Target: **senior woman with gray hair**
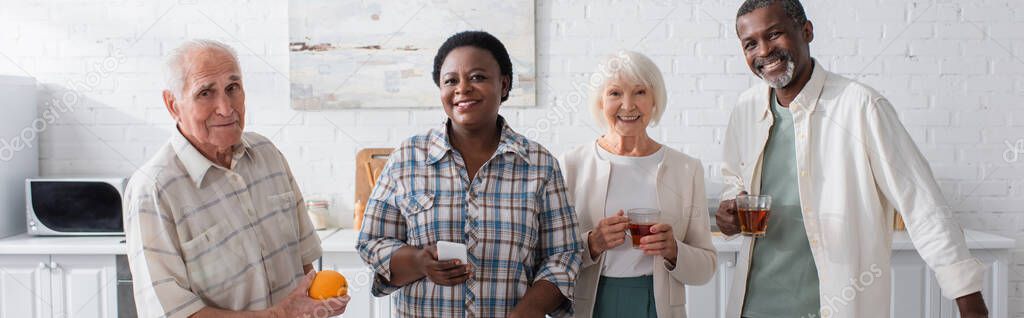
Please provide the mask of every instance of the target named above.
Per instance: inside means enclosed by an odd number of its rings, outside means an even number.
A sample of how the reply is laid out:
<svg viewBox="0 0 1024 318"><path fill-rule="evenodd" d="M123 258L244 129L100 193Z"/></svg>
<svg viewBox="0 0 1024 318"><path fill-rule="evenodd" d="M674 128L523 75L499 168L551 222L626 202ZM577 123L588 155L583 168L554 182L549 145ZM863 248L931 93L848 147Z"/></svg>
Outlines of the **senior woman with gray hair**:
<svg viewBox="0 0 1024 318"><path fill-rule="evenodd" d="M648 57L635 52L623 51L606 59L592 79L601 79L592 94L590 109L598 123L607 129L595 142L579 146L567 153L560 159L571 198L575 206L584 240L583 270L577 281L575 311L576 317L685 317L685 284L705 284L715 273L716 253L711 241L702 165L699 160L660 144L647 134L647 128L657 123L667 106L664 81L658 68ZM630 223L624 211L631 209L659 210L660 216L648 235L628 238L627 229Z"/></svg>
<svg viewBox="0 0 1024 318"><path fill-rule="evenodd" d="M342 314L349 300L348 296L323 301L310 298L306 292L315 271L312 264L322 253L319 240L305 210L300 190L283 155L268 139L257 134L244 132L245 98L241 71L235 51L224 43L208 40L190 40L174 50L168 60L168 88L162 92L164 104L175 123L175 130L169 140L131 178L124 195L125 227L128 258L133 280L137 310L140 317L324 317Z"/></svg>

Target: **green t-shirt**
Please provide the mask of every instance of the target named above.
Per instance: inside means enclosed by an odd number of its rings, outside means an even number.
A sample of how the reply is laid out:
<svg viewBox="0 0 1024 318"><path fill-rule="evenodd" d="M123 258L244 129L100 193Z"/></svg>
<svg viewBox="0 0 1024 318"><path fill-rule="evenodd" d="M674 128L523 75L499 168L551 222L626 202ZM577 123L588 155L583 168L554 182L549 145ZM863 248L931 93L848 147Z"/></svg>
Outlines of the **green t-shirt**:
<svg viewBox="0 0 1024 318"><path fill-rule="evenodd" d="M819 280L803 222L798 190L793 116L789 109L780 106L773 91L771 97L771 108L774 120L765 149L761 183L761 193L771 195L772 200L766 236L755 241L742 316L755 318L766 317L791 317L796 318L817 316L819 309Z"/></svg>

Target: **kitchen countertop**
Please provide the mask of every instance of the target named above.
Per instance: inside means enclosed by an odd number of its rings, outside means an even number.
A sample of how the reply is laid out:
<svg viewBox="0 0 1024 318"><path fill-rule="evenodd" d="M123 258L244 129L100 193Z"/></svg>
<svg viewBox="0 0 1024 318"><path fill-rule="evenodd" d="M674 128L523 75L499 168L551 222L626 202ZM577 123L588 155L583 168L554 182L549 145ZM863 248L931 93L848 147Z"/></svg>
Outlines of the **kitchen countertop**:
<svg viewBox="0 0 1024 318"><path fill-rule="evenodd" d="M993 234L978 231L965 229L964 232L969 250L994 249L1009 249L1015 247L1015 240ZM717 232L713 234L712 240L713 244L719 252L738 252L742 245L742 240L738 238L732 240L726 241L720 233ZM907 231L899 231L893 233L892 251L912 250L915 249Z"/></svg>
<svg viewBox="0 0 1024 318"><path fill-rule="evenodd" d="M356 245L359 231L352 229L340 229L327 239L322 239L321 246L324 253L333 252L356 252Z"/></svg>
<svg viewBox="0 0 1024 318"><path fill-rule="evenodd" d="M0 254L116 254L125 254L124 236L76 237L39 237L20 234L11 237L0 239ZM327 253L354 253L358 232L352 229L335 229L318 230L318 235L321 239L323 251ZM1015 247L1015 241L1001 236L973 230L964 230L969 249L975 250L982 249L1008 249ZM720 234L715 233L712 238L713 244L719 252L736 252L740 249L742 240L738 239L726 241ZM914 249L907 232L895 232L893 236L893 250L910 250Z"/></svg>
<svg viewBox="0 0 1024 318"><path fill-rule="evenodd" d="M1011 239L996 235L978 231L970 230L965 230L965 235L967 240L968 248L973 250L984 249L1008 249L1015 247L1015 241ZM356 251L355 246L358 235L357 231L350 229L340 229L336 233L322 241L322 248L325 253L332 252L344 253ZM742 239L725 240L721 234L717 232L713 234L712 241L718 252L738 252L742 244ZM894 232L892 250L913 250L914 248L907 232Z"/></svg>
<svg viewBox="0 0 1024 318"><path fill-rule="evenodd" d="M24 233L0 239L0 254L65 254L88 255L100 255L107 254L122 255L126 253L126 247L123 236L32 236ZM323 242L340 229L333 228L316 232Z"/></svg>

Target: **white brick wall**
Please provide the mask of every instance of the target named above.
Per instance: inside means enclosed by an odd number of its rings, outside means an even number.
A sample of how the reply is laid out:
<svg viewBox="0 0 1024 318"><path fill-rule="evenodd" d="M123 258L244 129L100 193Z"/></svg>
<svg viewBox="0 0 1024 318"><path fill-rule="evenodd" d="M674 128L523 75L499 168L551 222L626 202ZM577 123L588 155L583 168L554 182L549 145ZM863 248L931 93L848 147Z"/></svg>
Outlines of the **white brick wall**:
<svg viewBox="0 0 1024 318"><path fill-rule="evenodd" d="M306 196L332 198L336 224L350 225L355 152L362 147L392 146L407 136L440 123L442 110L295 112L289 108L287 2L264 0L202 2L196 1L6 1L0 14L0 73L35 76L45 85L43 102L75 88L76 103L41 138L41 170L46 175L81 174L128 175L154 153L173 128L160 99L162 56L186 37L211 37L233 44L241 54L248 95L248 129L271 137L288 157ZM1004 159L1008 147L1024 137L1024 0L893 0L845 1L807 0L805 6L817 31L811 52L828 68L874 86L891 98L934 170L964 226L1024 240L1024 152L1015 163ZM636 1L616 0L569 1L537 0L538 108L502 110L520 132L540 132L537 139L557 153L599 135L583 105L565 105L601 57L618 48L632 48L652 56L662 69L670 88L670 105L661 127L651 130L653 137L705 160L710 183L719 180L720 143L729 112L739 92L754 82L740 54L732 23L739 0ZM1024 318L1024 243L1019 243L1011 269L1011 317Z"/></svg>

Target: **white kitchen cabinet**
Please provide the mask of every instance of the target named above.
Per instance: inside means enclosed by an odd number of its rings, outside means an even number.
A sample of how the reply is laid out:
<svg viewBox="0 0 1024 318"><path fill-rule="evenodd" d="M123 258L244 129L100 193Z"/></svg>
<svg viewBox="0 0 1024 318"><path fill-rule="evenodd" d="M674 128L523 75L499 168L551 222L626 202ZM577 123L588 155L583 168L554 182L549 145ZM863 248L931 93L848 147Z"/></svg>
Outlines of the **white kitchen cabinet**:
<svg viewBox="0 0 1024 318"><path fill-rule="evenodd" d="M116 271L114 255L18 255L0 255L0 318L43 317L116 317Z"/></svg>
<svg viewBox="0 0 1024 318"><path fill-rule="evenodd" d="M915 251L899 251L893 253L891 261L892 276L891 287L893 296L890 304L892 317L940 317L939 307L943 299L939 293L937 282L934 278L934 274Z"/></svg>
<svg viewBox="0 0 1024 318"><path fill-rule="evenodd" d="M905 232L894 233L892 264L892 291L891 310L893 318L914 317L958 318L954 302L942 297L934 275L917 253ZM336 269L348 277L352 299L345 316L383 318L390 317L390 298L376 298L371 296L372 273L361 260L355 250L355 242L359 233L349 230L342 230L323 242L324 253L323 262L324 269ZM964 232L968 238L968 246L974 256L978 258L989 267L983 288L983 293L990 312L990 317L1008 317L1008 297L1010 250L1016 244L1013 240L981 232L968 230ZM724 318L729 293L737 266L737 252L741 247L741 240L726 241L717 236L712 239L718 252L718 266L716 274L708 284L697 286L687 286L687 307L688 317Z"/></svg>
<svg viewBox="0 0 1024 318"><path fill-rule="evenodd" d="M893 290L891 306L892 310L892 317L930 317L953 318L960 317L955 302L944 297L932 271L927 266L916 251L912 250L894 251L892 260L893 276L892 286ZM1009 254L1006 250L994 249L973 249L972 254L984 263L988 269L982 287L982 293L991 317L1005 317L1008 313L1007 294Z"/></svg>
<svg viewBox="0 0 1024 318"><path fill-rule="evenodd" d="M935 279L935 274L913 249L893 252L893 270L892 317L927 317L958 318L960 313L956 309L956 303L943 297L939 284ZM1010 252L1004 248L972 248L970 253L988 267L980 290L990 317L1008 317L1009 311L1009 279Z"/></svg>
<svg viewBox="0 0 1024 318"><path fill-rule="evenodd" d="M122 317L133 317L135 312L134 304L132 300L131 279L124 256L127 251L122 236L33 236L23 234L0 239L0 318L103 317L118 318L119 305L123 306ZM332 258L347 261L334 268L355 268L352 262L361 263L352 246L350 256ZM337 229L316 231L322 241L331 236ZM118 258L121 259L121 278L118 277ZM373 316L346 315L361 318ZM354 239L346 238L345 242L354 242ZM123 297L119 303L119 292Z"/></svg>
<svg viewBox="0 0 1024 318"><path fill-rule="evenodd" d="M371 293L373 278L373 271L364 264L358 254L354 252L325 252L321 260L322 269L328 269L337 271L346 277L349 287L348 291L351 298L345 313L340 317L365 318L390 318L390 297L374 297Z"/></svg>
<svg viewBox="0 0 1024 318"><path fill-rule="evenodd" d="M891 268L892 272L891 317L924 317L955 318L959 317L955 302L942 296L934 274L914 249L901 249L893 252ZM724 318L728 297L735 271L737 252L718 252L718 271L713 279L707 284L700 286L687 286L687 309L688 317L711 317ZM991 317L1007 317L1008 312L1009 252L1004 248L983 249L977 248L971 250L972 254L984 263L988 268L982 290Z"/></svg>
<svg viewBox="0 0 1024 318"><path fill-rule="evenodd" d="M53 291L54 317L115 317L117 309L116 305L116 291L117 285L115 259L112 255L52 255L51 260L51 272Z"/></svg>
<svg viewBox="0 0 1024 318"><path fill-rule="evenodd" d="M1008 317L1009 307L1008 300L1009 267L1011 260L1009 253L1004 250L973 250L972 254L983 262L988 268L982 288L982 294L991 317ZM941 302L939 308L942 318L959 318L960 316L954 301L945 300ZM934 293L938 295L939 291L936 285Z"/></svg>
<svg viewBox="0 0 1024 318"><path fill-rule="evenodd" d="M725 317L725 311L728 294L727 293L731 285L736 265L736 253L729 252L727 253L718 253L717 258L718 266L716 274L707 284L698 286L688 285L686 290L687 302L687 317L697 317L720 318Z"/></svg>
<svg viewBox="0 0 1024 318"><path fill-rule="evenodd" d="M116 255L124 255L124 246L117 237L33 237L23 236L0 239L0 318L99 317L117 317L117 298ZM894 238L892 264L892 317L923 317L958 318L954 302L941 296L933 274L917 254L905 233L895 233ZM370 292L373 275L354 250L358 233L350 230L320 232L324 253L321 261L323 269L337 270L347 277L352 298L344 318L390 318L391 306L390 297L374 298ZM976 231L966 231L970 252L988 266L983 292L991 317L1008 317L1010 249L1017 244L1012 240ZM690 317L724 317L729 289L733 281L740 241L727 241L715 236L712 241L718 251L718 270L715 277L704 286L687 286L687 309Z"/></svg>
<svg viewBox="0 0 1024 318"><path fill-rule="evenodd" d="M0 255L0 318L20 318L24 317L41 318L48 318L52 316L51 301L51 275L47 267L51 258L47 255Z"/></svg>

